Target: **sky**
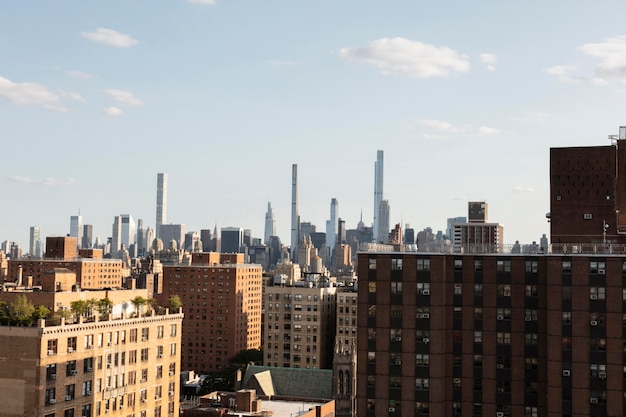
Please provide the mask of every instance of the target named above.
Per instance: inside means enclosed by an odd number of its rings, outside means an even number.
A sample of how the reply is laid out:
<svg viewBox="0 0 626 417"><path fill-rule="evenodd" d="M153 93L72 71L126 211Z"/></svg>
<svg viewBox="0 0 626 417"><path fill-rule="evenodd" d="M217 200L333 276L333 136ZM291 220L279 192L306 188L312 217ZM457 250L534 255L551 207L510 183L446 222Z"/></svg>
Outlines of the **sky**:
<svg viewBox="0 0 626 417"><path fill-rule="evenodd" d="M113 217L128 213L154 228L157 172L169 173L167 223L184 223L187 231L228 227L250 228L254 237L262 237L268 200L274 209L278 236L290 245L291 165L298 164L300 217L324 232L332 197L339 201L339 216L353 229L362 215L366 225L373 222L374 164L377 149L385 150L384 195L391 207L390 223L444 231L448 217L467 216L467 201L488 201L489 221L504 224L504 243L536 241L549 230L549 147L609 145L608 135L618 134L619 125L626 125L626 31L623 24L626 1L484 1L355 0L330 1L146 0L70 1L6 1L0 13L0 241L15 241L27 251L29 226L39 226L43 237L69 234L70 216L79 212L101 240L111 235Z"/></svg>

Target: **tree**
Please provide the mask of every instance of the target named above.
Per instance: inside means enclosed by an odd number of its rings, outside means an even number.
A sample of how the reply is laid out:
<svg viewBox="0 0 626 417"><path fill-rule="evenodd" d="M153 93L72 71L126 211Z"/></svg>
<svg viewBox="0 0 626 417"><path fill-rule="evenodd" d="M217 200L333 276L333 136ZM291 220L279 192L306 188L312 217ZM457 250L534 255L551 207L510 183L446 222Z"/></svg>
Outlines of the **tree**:
<svg viewBox="0 0 626 417"><path fill-rule="evenodd" d="M112 310L113 304L113 303L108 297L102 298L104 299L99 300L97 305L99 314L104 318L107 319Z"/></svg>
<svg viewBox="0 0 626 417"><path fill-rule="evenodd" d="M21 294L16 297L14 302L10 304L10 313L11 319L19 325L23 325L30 326L32 323L32 317L35 310L33 303L28 300L25 295Z"/></svg>
<svg viewBox="0 0 626 417"><path fill-rule="evenodd" d="M49 316L51 312L47 307L42 305L37 305L39 306L36 306L32 317L35 321L40 319L44 319L48 317Z"/></svg>
<svg viewBox="0 0 626 417"><path fill-rule="evenodd" d="M136 296L136 297L129 301L131 301L131 302L134 306L138 316L140 316L143 312L143 308L147 302L147 301L144 297L140 296Z"/></svg>
<svg viewBox="0 0 626 417"><path fill-rule="evenodd" d="M157 313L158 313L161 307L159 305L156 299L152 298L150 298L146 300L146 301L152 313L152 314Z"/></svg>
<svg viewBox="0 0 626 417"><path fill-rule="evenodd" d="M179 296L178 295L174 295L169 298L169 305L170 311L174 313L178 313L179 312L181 307L182 307L182 302Z"/></svg>
<svg viewBox="0 0 626 417"><path fill-rule="evenodd" d="M88 302L84 300L78 300L76 301L72 301L70 304L71 312L79 316L84 316L88 315L90 308Z"/></svg>

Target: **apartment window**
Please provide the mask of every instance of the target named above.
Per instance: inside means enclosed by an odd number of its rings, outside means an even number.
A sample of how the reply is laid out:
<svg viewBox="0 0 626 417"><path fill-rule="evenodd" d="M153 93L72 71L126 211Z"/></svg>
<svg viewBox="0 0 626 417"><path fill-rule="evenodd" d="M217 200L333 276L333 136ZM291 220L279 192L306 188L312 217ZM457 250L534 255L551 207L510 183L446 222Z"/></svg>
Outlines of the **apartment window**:
<svg viewBox="0 0 626 417"><path fill-rule="evenodd" d="M163 338L164 336L164 326L161 326L161 325L157 327L157 338Z"/></svg>
<svg viewBox="0 0 626 417"><path fill-rule="evenodd" d="M481 284L474 284L474 295L477 296L482 296L483 294L483 285Z"/></svg>
<svg viewBox="0 0 626 417"><path fill-rule="evenodd" d="M429 388L429 379L427 378L416 378L415 381L415 389L418 390L428 390Z"/></svg>
<svg viewBox="0 0 626 417"><path fill-rule="evenodd" d="M571 273L571 261L564 261L566 260L562 261L562 273L566 274Z"/></svg>
<svg viewBox="0 0 626 417"><path fill-rule="evenodd" d="M537 310L530 309L526 309L525 312L525 321L537 321L538 317L538 313Z"/></svg>
<svg viewBox="0 0 626 417"><path fill-rule="evenodd" d="M403 264L403 259L401 258L392 258L391 261L391 269L394 270L402 270Z"/></svg>
<svg viewBox="0 0 626 417"><path fill-rule="evenodd" d="M391 317L394 318L401 318L402 316L402 305L391 305L390 312Z"/></svg>
<svg viewBox="0 0 626 417"><path fill-rule="evenodd" d="M511 333L509 332L497 332L496 336L496 340L498 344L501 344L510 345L511 341Z"/></svg>
<svg viewBox="0 0 626 417"><path fill-rule="evenodd" d="M76 360L74 360L66 362L66 376L75 376L77 375L77 371Z"/></svg>
<svg viewBox="0 0 626 417"><path fill-rule="evenodd" d="M376 282L374 282L370 281L369 283L368 281L368 292L371 293L376 293Z"/></svg>
<svg viewBox="0 0 626 417"><path fill-rule="evenodd" d="M171 376L175 375L176 370L176 366L175 363L171 363L169 366L169 375Z"/></svg>
<svg viewBox="0 0 626 417"><path fill-rule="evenodd" d="M417 294L425 295L429 295L430 293L430 283L423 283L419 282L416 284Z"/></svg>
<svg viewBox="0 0 626 417"><path fill-rule="evenodd" d="M510 297L511 295L511 288L510 284L498 284L497 289L497 296L506 297Z"/></svg>
<svg viewBox="0 0 626 417"><path fill-rule="evenodd" d="M129 351L129 364L135 364L137 361L137 351L135 350L131 350L133 351Z"/></svg>
<svg viewBox="0 0 626 417"><path fill-rule="evenodd" d="M536 296L537 296L537 286L535 285L526 285L525 288L525 294L527 297Z"/></svg>
<svg viewBox="0 0 626 417"><path fill-rule="evenodd" d="M424 366L428 367L429 365L429 354L416 354L416 366Z"/></svg>
<svg viewBox="0 0 626 417"><path fill-rule="evenodd" d="M391 294L401 295L402 293L402 282L391 282Z"/></svg>
<svg viewBox="0 0 626 417"><path fill-rule="evenodd" d="M605 298L605 288L603 287L590 287L590 299L594 300L596 299L600 300L604 300Z"/></svg>
<svg viewBox="0 0 626 417"><path fill-rule="evenodd" d="M47 343L47 352L48 356L56 355L57 354L58 344L58 340L56 339L49 339Z"/></svg>
<svg viewBox="0 0 626 417"><path fill-rule="evenodd" d="M142 369L141 372L141 378L140 382L146 382L148 379L148 369Z"/></svg>
<svg viewBox="0 0 626 417"><path fill-rule="evenodd" d="M170 356L172 356L176 355L176 343L171 343L170 346L169 352Z"/></svg>
<svg viewBox="0 0 626 417"><path fill-rule="evenodd" d="M87 396L92 395L92 381L90 380L88 381L84 381L82 384L82 394L83 396Z"/></svg>
<svg viewBox="0 0 626 417"><path fill-rule="evenodd" d="M370 258L369 261L369 269L372 270L376 270L376 259L374 258Z"/></svg>
<svg viewBox="0 0 626 417"><path fill-rule="evenodd" d="M56 403L56 393L55 388L50 388L45 390L45 405L50 405Z"/></svg>
<svg viewBox="0 0 626 417"><path fill-rule="evenodd" d="M67 340L67 347L68 353L72 353L72 352L76 351L77 347L77 337L68 337Z"/></svg>
<svg viewBox="0 0 626 417"><path fill-rule="evenodd" d="M177 333L177 325L175 324L171 324L170 327L170 335L171 337L175 337Z"/></svg>
<svg viewBox="0 0 626 417"><path fill-rule="evenodd" d="M534 260L527 260L525 264L525 269L526 273L537 273L538 271L538 261Z"/></svg>
<svg viewBox="0 0 626 417"><path fill-rule="evenodd" d="M430 259L417 259L417 270L420 271L430 271Z"/></svg>
<svg viewBox="0 0 626 417"><path fill-rule="evenodd" d="M93 371L93 358L89 357L91 358L85 358L83 361L83 372L87 373Z"/></svg>
<svg viewBox="0 0 626 417"><path fill-rule="evenodd" d="M131 371L129 372L128 373L128 383L129 385L133 385L136 384L136 371Z"/></svg>
<svg viewBox="0 0 626 417"><path fill-rule="evenodd" d="M148 356L149 350L148 348L145 348L141 349L141 361L143 362L148 360Z"/></svg>
<svg viewBox="0 0 626 417"><path fill-rule="evenodd" d="M162 365L158 365L156 368L156 378L158 378L158 379L163 377L163 367Z"/></svg>
<svg viewBox="0 0 626 417"><path fill-rule="evenodd" d="M131 329L129 333L129 339L131 343L137 342L137 333L138 335L137 329Z"/></svg>
<svg viewBox="0 0 626 417"><path fill-rule="evenodd" d="M511 318L511 309L509 308L499 308L496 310L496 314L497 320L510 320Z"/></svg>
<svg viewBox="0 0 626 417"><path fill-rule="evenodd" d="M510 272L511 268L511 261L509 260L497 260L496 265L497 272Z"/></svg>
<svg viewBox="0 0 626 417"><path fill-rule="evenodd" d="M474 271L477 272L482 272L483 270L483 261L481 260L474 260Z"/></svg>
<svg viewBox="0 0 626 417"><path fill-rule="evenodd" d="M532 333L529 333L525 334L525 344L528 345L537 345L538 339L536 338L538 338L537 334Z"/></svg>
<svg viewBox="0 0 626 417"><path fill-rule="evenodd" d="M457 283L457 284L454 285L454 295L462 295L462 284Z"/></svg>
<svg viewBox="0 0 626 417"><path fill-rule="evenodd" d="M65 397L66 401L68 401L74 399L75 395L75 386L74 384L70 384L65 386Z"/></svg>
<svg viewBox="0 0 626 417"><path fill-rule="evenodd" d="M565 325L571 325L572 313L570 312L562 312L562 324Z"/></svg>
<svg viewBox="0 0 626 417"><path fill-rule="evenodd" d="M86 404L81 406L81 417L90 417L92 416L91 409L91 404Z"/></svg>
<svg viewBox="0 0 626 417"><path fill-rule="evenodd" d="M142 341L148 341L149 339L149 328L142 328L142 334L141 332Z"/></svg>

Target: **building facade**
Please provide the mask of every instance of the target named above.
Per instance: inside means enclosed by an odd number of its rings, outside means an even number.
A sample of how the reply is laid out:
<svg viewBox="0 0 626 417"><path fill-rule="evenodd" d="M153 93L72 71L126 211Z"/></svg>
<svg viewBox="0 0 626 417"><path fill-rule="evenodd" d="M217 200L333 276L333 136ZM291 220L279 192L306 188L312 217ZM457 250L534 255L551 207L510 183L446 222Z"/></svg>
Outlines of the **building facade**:
<svg viewBox="0 0 626 417"><path fill-rule="evenodd" d="M607 254L458 254L372 253L359 254L357 416L496 416L500 417L587 416L606 416L625 415L624 376L626 361L623 342L626 329L626 256Z"/></svg>
<svg viewBox="0 0 626 417"><path fill-rule="evenodd" d="M163 267L163 293L154 297L163 305L171 296L178 295L186 311L183 327L181 362L184 370L209 371L219 371L228 366L230 357L242 350L260 348L261 342L262 268L258 265L243 263L243 254L193 253L191 265L167 265Z"/></svg>

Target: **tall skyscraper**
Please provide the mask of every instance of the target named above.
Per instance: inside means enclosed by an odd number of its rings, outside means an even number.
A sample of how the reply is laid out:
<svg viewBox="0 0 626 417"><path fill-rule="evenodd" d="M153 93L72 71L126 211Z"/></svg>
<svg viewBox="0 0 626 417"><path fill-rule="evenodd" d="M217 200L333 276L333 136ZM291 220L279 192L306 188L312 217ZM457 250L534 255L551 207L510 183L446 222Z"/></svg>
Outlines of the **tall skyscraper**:
<svg viewBox="0 0 626 417"><path fill-rule="evenodd" d="M378 218L378 239L375 241L378 243L389 243L390 223L390 208L388 200L382 200L379 205Z"/></svg>
<svg viewBox="0 0 626 417"><path fill-rule="evenodd" d="M292 197L291 224L291 259L294 260L296 259L297 249L299 242L299 226L298 203L297 176L297 164L292 164Z"/></svg>
<svg viewBox="0 0 626 417"><path fill-rule="evenodd" d="M136 233L136 226L134 220L130 214L121 214L122 222L122 234L121 243L128 249L131 245L135 243Z"/></svg>
<svg viewBox="0 0 626 417"><path fill-rule="evenodd" d="M85 224L87 225L83 225L83 230L81 246L83 248L92 248L93 244L93 226L91 225Z"/></svg>
<svg viewBox="0 0 626 417"><path fill-rule="evenodd" d="M156 225L155 229L156 233L156 238L160 238L161 226L166 223L167 207L167 173L157 173L157 188L156 221Z"/></svg>
<svg viewBox="0 0 626 417"><path fill-rule="evenodd" d="M80 247L82 240L83 225L82 224L83 220L82 216L79 214L71 216L70 225L70 237L77 237L77 243Z"/></svg>
<svg viewBox="0 0 626 417"><path fill-rule="evenodd" d="M243 244L243 229L234 227L227 227L221 229L221 249L222 253L236 253L240 252L240 249Z"/></svg>
<svg viewBox="0 0 626 417"><path fill-rule="evenodd" d="M378 235L380 230L381 231L379 214L381 201L383 200L383 181L384 159L384 150L377 150L377 159L375 163L375 178L374 201L374 207L373 237L374 241L377 242L387 237ZM385 235L389 232L388 223L387 225Z"/></svg>
<svg viewBox="0 0 626 417"><path fill-rule="evenodd" d="M335 248L337 232L338 208L338 202L336 198L332 198L330 205L330 219L326 223L326 241L328 246L331 251Z"/></svg>
<svg viewBox="0 0 626 417"><path fill-rule="evenodd" d="M265 216L264 245L269 245L270 237L276 235L276 223L273 210L269 201L268 204L268 208Z"/></svg>
<svg viewBox="0 0 626 417"><path fill-rule="evenodd" d="M30 228L29 253L30 257L40 257L37 254L37 242L40 241L40 229L38 226L34 226Z"/></svg>
<svg viewBox="0 0 626 417"><path fill-rule="evenodd" d="M110 247L111 256L116 259L121 248L122 230L122 217L123 216L119 215L114 217L114 222L112 228L111 249Z"/></svg>

